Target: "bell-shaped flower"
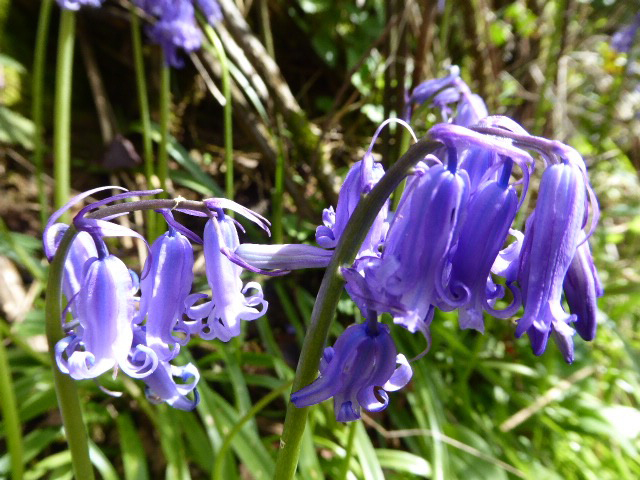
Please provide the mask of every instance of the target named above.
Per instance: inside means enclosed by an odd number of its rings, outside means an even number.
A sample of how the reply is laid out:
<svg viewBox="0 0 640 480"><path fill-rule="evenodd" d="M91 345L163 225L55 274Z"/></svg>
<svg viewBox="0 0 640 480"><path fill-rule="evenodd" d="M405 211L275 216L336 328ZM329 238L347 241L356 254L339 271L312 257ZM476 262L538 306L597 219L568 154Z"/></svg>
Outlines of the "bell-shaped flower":
<svg viewBox="0 0 640 480"><path fill-rule="evenodd" d="M167 232L154 241L147 262L147 276L142 279L140 303L135 323L139 324L146 320L146 345L154 350L161 361L169 361L179 353L179 347L188 341L188 329L183 323L182 318L185 308L185 301L190 292L193 281L193 249L188 239L174 228L170 226ZM182 339L174 336L175 331L187 335Z"/></svg>
<svg viewBox="0 0 640 480"><path fill-rule="evenodd" d="M534 218L530 228L526 230L518 278L523 294L524 314L517 322L516 337L528 332L534 353L539 356L545 349L552 327L559 331L566 332L566 326L573 318L563 310L561 302L563 282L576 252L585 213L587 187L580 167L570 162L550 166L543 172ZM566 341L567 336L564 332L563 340Z"/></svg>
<svg viewBox="0 0 640 480"><path fill-rule="evenodd" d="M63 277L62 290L68 302L68 309L74 314L73 304L76 296L82 286L85 272L85 266L88 260L97 258L97 252L94 241L88 233L84 232L79 232L73 240L69 249L64 265L64 272ZM49 245L44 249L49 252L50 260L57 250L63 236L70 226L60 223L56 223L47 228L44 242Z"/></svg>
<svg viewBox="0 0 640 480"><path fill-rule="evenodd" d="M298 408L314 405L333 397L336 419L341 422L353 421L361 417L361 408L371 412L381 411L387 407L389 400L387 392L399 390L408 383L412 375L412 370L404 355L398 354L388 327L383 324L377 324L373 329L368 322L349 326L338 339L333 347L326 347L320 366L320 375L314 382L291 395L291 401Z"/></svg>
<svg viewBox="0 0 640 480"><path fill-rule="evenodd" d="M156 404L164 402L177 409L188 411L192 410L199 404L199 395L196 387L200 377L199 372L195 366L190 363L183 366L176 366L162 360L151 374L143 378L146 385L145 394L150 402ZM175 381L179 378L179 382Z"/></svg>
<svg viewBox="0 0 640 480"><path fill-rule="evenodd" d="M367 277L381 286L371 286L375 290L381 289L389 299L394 299L405 313L394 317L394 322L401 324L411 332L420 331L428 335L428 328L440 288L435 285L442 281L450 249L457 239L469 196L469 178L464 170L450 171L445 165L435 165L409 181L389 230L382 255L378 265L367 273Z"/></svg>
<svg viewBox="0 0 640 480"><path fill-rule="evenodd" d="M268 304L264 299L261 287L257 282L249 282L244 287L240 278L242 268L228 258L225 252L233 252L240 244L234 220L224 214L219 209L217 217L213 217L206 223L204 233L204 252L207 279L212 291L211 301L194 307L193 304L206 295L199 294L191 295L187 298L187 313L190 318L204 322L199 329L199 335L205 339L217 338L225 342L240 334L241 321L255 320L265 314ZM251 290L255 291L250 296L245 295Z"/></svg>
<svg viewBox="0 0 640 480"><path fill-rule="evenodd" d="M489 296L497 290L490 279L490 271L506 239L517 211L518 198L514 188L508 185L508 173L506 178L502 177L500 181L487 182L470 199L464 223L451 262L450 278L445 297L441 299L446 305L449 299L454 299L450 303L453 308L459 307L459 320L461 329L472 328L484 332L483 311L488 306ZM519 302L514 302L512 306L513 314L519 306Z"/></svg>
<svg viewBox="0 0 640 480"><path fill-rule="evenodd" d="M337 208L330 207L323 212L323 225L316 228L316 241L322 248L335 248L345 228L348 221L363 195L369 193L384 174L384 169L381 164L374 161L372 151L376 141L383 128L392 122L398 123L409 130L415 141L416 138L410 126L400 119L392 118L386 120L378 127L362 160L355 163L350 169L340 190ZM387 227L386 222L388 211L389 202L387 201L378 213L360 249L358 256L371 255L377 255L379 246L383 242Z"/></svg>
<svg viewBox="0 0 640 480"><path fill-rule="evenodd" d="M107 253L105 248L99 248L99 256L88 261L86 265L86 272L83 284L75 299L75 315L79 325L75 332L58 342L55 347L57 364L63 373L67 373L74 379L94 378L117 366L123 367L129 374L127 358L133 340L132 321L135 312L134 297L134 284L130 273L124 263L116 257Z"/></svg>
<svg viewBox="0 0 640 480"><path fill-rule="evenodd" d="M597 298L602 296L604 292L598 275L584 231L581 231L578 239L579 245L567 272L563 285L566 300L571 313L577 316L573 325L578 333L584 340L591 341L595 336L597 325Z"/></svg>

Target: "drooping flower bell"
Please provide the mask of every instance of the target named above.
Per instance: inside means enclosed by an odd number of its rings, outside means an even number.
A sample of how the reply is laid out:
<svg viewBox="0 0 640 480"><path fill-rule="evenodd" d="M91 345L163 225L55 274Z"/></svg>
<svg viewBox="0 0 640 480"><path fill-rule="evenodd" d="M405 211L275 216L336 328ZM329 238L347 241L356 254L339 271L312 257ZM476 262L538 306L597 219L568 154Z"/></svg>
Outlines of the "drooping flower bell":
<svg viewBox="0 0 640 480"><path fill-rule="evenodd" d="M227 257L224 252L233 252L240 244L234 220L218 209L217 214L208 220L204 232L204 249L207 280L212 290L211 301L194 307L194 303L206 296L202 294L190 295L187 299L187 315L194 320L202 320L203 324L197 330L201 337L207 340L217 338L225 342L240 334L241 321L255 320L266 313L268 302L264 299L261 287L257 282L250 282L243 286L240 276L242 268ZM250 291L255 292L247 296Z"/></svg>
<svg viewBox="0 0 640 480"><path fill-rule="evenodd" d="M136 0L137 4L147 13L158 18L155 24L148 29L148 34L151 39L162 47L166 62L172 67L181 67L185 64L177 51L181 50L190 53L199 49L202 43L202 33L196 21L195 10L194 0ZM204 14L208 22L213 23L219 21L222 17L222 13L218 4L215 0L197 0L195 2Z"/></svg>
<svg viewBox="0 0 640 480"><path fill-rule="evenodd" d="M597 298L602 296L604 291L594 264L590 249L583 230L578 238L579 245L567 272L563 285L565 296L571 313L577 316L573 325L580 336L585 340L590 341L594 339L597 327Z"/></svg>
<svg viewBox="0 0 640 480"><path fill-rule="evenodd" d="M135 323L139 324L146 320L146 345L154 350L161 361L169 361L179 353L180 346L189 341L189 330L182 319L185 308L185 301L190 292L193 281L193 249L188 239L171 225L167 232L154 241L147 262L151 264L147 269L149 273L142 279L140 303ZM174 333L183 334L184 338L175 337Z"/></svg>
<svg viewBox="0 0 640 480"><path fill-rule="evenodd" d="M373 330L368 322L349 326L338 339L333 347L326 347L320 365L320 376L314 382L291 395L291 401L298 408L314 405L333 397L336 419L341 422L357 420L361 415L361 408L374 413L387 407L389 400L387 393L403 388L411 380L412 370L403 354L398 354L388 327L380 323Z"/></svg>
<svg viewBox="0 0 640 480"><path fill-rule="evenodd" d="M481 186L469 202L465 219L451 262L450 278L445 297L440 300L446 304L449 298L453 298L453 307L459 307L459 320L461 328L471 328L484 332L483 312L486 304L499 296L499 288L491 281L490 272L496 258L507 238L508 233L517 211L518 197L514 188L509 185L512 160L506 159L500 180L488 182ZM518 309L519 303L514 301L514 308Z"/></svg>
<svg viewBox="0 0 640 480"><path fill-rule="evenodd" d="M585 214L586 196L587 188L581 168L570 161L550 166L543 173L536 207L531 227L525 231L525 237L518 276L518 281L522 288L524 309L524 314L518 321L516 332L518 337L526 332L529 336L534 354L539 355L543 353L552 330L561 337L565 359L570 363L573 359L573 349L568 347L572 330L567 325L576 318L566 313L561 304L564 279L575 255Z"/></svg>

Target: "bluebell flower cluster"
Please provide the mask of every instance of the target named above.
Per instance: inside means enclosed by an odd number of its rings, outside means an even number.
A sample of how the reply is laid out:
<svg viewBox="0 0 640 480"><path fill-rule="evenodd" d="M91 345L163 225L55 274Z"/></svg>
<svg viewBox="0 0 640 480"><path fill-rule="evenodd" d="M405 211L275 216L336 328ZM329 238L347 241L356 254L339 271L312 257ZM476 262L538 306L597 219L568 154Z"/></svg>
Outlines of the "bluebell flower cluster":
<svg viewBox="0 0 640 480"><path fill-rule="evenodd" d="M214 24L222 19L222 12L216 0L135 0L136 4L149 15L156 19L155 23L147 29L147 33L151 40L162 47L167 64L176 67L182 67L184 63L180 55L181 50L188 53L198 50L202 44L202 33L196 21L195 8L199 8L209 23Z"/></svg>
<svg viewBox="0 0 640 480"><path fill-rule="evenodd" d="M175 208L183 213L209 217L204 232L204 248L207 278L212 289L211 301L195 306L199 300L208 296L203 293L191 294L194 277L194 256L193 243L203 243L200 237L177 222L169 210L161 210L168 223L168 230L153 242L140 277L115 255L110 253L104 238L118 236L131 236L144 239L142 235L111 221L116 215L100 219L93 215L99 208L130 197L157 194L158 190L142 192L125 192L85 206L74 218L73 225L78 232L70 246L64 266L62 291L68 303L63 316L73 319L62 323L66 336L55 345L56 362L60 370L75 379L94 379L109 371L121 372L145 382L147 396L153 403L165 402L178 409L191 410L198 404L197 384L200 376L194 364L174 365L175 358L193 335L226 342L240 334L240 321L254 320L265 314L267 307L259 283L251 282L243 286L240 275L242 269L225 256L225 250L238 248L237 223L224 213L224 209L231 209L255 222L268 232L268 223L264 218L233 202L222 199L211 199L204 202L206 213ZM99 191L116 187L105 187L88 191L75 198L51 217L45 229L43 239L45 252L49 260L53 258L69 225L57 222L61 215L76 203Z"/></svg>
<svg viewBox="0 0 640 480"><path fill-rule="evenodd" d="M618 29L611 38L611 47L619 53L629 53L633 45L638 29L640 29L640 13L637 13L634 18L633 22Z"/></svg>
<svg viewBox="0 0 640 480"><path fill-rule="evenodd" d="M377 216L353 264L342 269L346 290L361 311L367 322L348 327L333 346L326 349L317 381L292 394L291 401L300 408L333 398L337 420L348 421L359 418L361 410L378 411L388 404L387 392L403 387L411 377L411 367L402 355L397 354L387 326L378 322L378 314L389 313L397 325L424 335L430 347L430 328L436 309L449 312L457 309L460 328L485 332L484 313L499 318L516 318L515 336L528 335L534 355L543 354L552 336L567 363L574 360L572 337L576 331L585 340L593 340L596 329L597 299L603 292L587 241L598 221L598 205L588 180L585 163L576 150L559 142L529 135L516 121L504 116L489 116L484 101L465 84L455 66L446 77L421 83L408 97L404 120L395 120L408 128L416 105L427 103L439 109L443 120L428 131L428 136L443 146L419 162L409 176L397 209L390 212L388 202ZM329 263L325 250L334 249L359 200L373 188L385 172L381 164L374 161L372 151L379 129L363 159L351 167L341 188L337 206L326 209L315 236L319 247L300 245L243 245L235 250L237 263L254 265L255 270L323 267ZM535 206L526 218L524 233L515 228L514 222L528 194L530 176L536 171L536 158L543 167Z"/></svg>

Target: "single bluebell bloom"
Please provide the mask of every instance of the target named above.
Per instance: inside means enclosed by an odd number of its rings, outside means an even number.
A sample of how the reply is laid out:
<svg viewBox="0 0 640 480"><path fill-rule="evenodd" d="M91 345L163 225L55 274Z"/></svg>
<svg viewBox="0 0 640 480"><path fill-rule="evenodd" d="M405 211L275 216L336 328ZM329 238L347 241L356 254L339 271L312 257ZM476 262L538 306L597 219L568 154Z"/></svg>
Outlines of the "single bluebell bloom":
<svg viewBox="0 0 640 480"><path fill-rule="evenodd" d="M411 380L412 370L404 355L398 354L388 326L379 323L373 332L368 323L350 325L338 339L333 347L326 347L320 366L320 376L314 382L291 395L291 401L298 408L314 405L333 397L336 419L342 423L359 419L361 415L361 408L373 412L381 411L387 407L389 400L387 392L396 391L404 387Z"/></svg>
<svg viewBox="0 0 640 480"><path fill-rule="evenodd" d="M146 386L145 393L150 402L155 404L166 403L174 408L187 411L193 410L199 404L199 395L196 387L200 377L199 371L192 363L182 366L176 366L166 362L160 362L155 370L143 379ZM180 380L180 383L176 382L176 378Z"/></svg>
<svg viewBox="0 0 640 480"><path fill-rule="evenodd" d="M373 282L371 288L375 291L383 291L389 302L401 306L404 314L394 316L394 322L401 324L411 332L420 331L428 336L428 329L438 296L436 283L442 282L450 249L456 242L464 216L469 194L469 178L463 170L452 171L445 165L435 165L409 181L391 224L380 261L367 272L367 281Z"/></svg>
<svg viewBox="0 0 640 480"><path fill-rule="evenodd" d="M184 324L182 317L185 310L185 301L190 292L193 281L193 249L188 239L174 228L170 226L167 232L154 241L148 260L149 265L146 269L149 273L141 280L141 293L139 309L134 323L139 324L145 321L146 337L146 345L154 350L161 361L169 361L179 353L180 345L184 345L189 339L189 329ZM177 332L184 334L182 339L173 335Z"/></svg>
<svg viewBox="0 0 640 480"><path fill-rule="evenodd" d="M441 300L446 306L449 302L453 308L459 307L459 320L461 328L471 328L484 332L483 311L487 303L497 291L490 277L490 272L495 260L504 244L517 211L518 199L515 189L508 184L511 160L507 160L500 181L486 182L472 197L467 208L467 213L451 262L451 268L447 293ZM520 307L518 302L514 308Z"/></svg>
<svg viewBox="0 0 640 480"><path fill-rule="evenodd" d="M595 338L597 326L597 298L602 296L604 292L587 242L585 234L582 230L578 239L580 243L572 260L563 283L564 293L571 313L575 315L576 319L573 325L580 336L585 340L590 341Z"/></svg>
<svg viewBox="0 0 640 480"><path fill-rule="evenodd" d="M518 280L522 288L524 309L524 314L517 322L516 337L528 332L534 354L539 355L543 353L552 329L560 333L565 344L568 337L567 324L575 318L565 312L561 303L564 278L575 255L579 236L585 214L587 185L580 167L571 162L550 165L543 173L534 217L530 228L525 231L525 239L522 251ZM567 346L565 358L569 360L569 350Z"/></svg>
<svg viewBox="0 0 640 480"><path fill-rule="evenodd" d="M615 32L611 39L611 47L619 53L629 53L633 45L634 40L638 30L640 27L640 13L638 13L631 24L623 26Z"/></svg>
<svg viewBox="0 0 640 480"><path fill-rule="evenodd" d="M230 260L225 253L235 251L240 244L234 220L218 209L218 214L206 222L204 233L204 249L206 273L207 279L212 291L211 301L194 307L194 303L206 296L201 294L190 295L187 299L187 315L194 320L204 320L199 329L199 335L205 339L217 338L225 342L240 334L240 322L254 320L266 314L268 303L264 298L261 287L257 282L250 282L243 286L240 276L243 268ZM245 296L252 289L254 294Z"/></svg>
<svg viewBox="0 0 640 480"><path fill-rule="evenodd" d="M108 254L103 244L98 247L98 257L88 260L86 267L86 272L83 284L75 299L74 307L79 326L73 333L58 342L55 348L57 364L61 371L76 379L94 378L117 366L127 369L128 364L127 357L133 341L132 321L135 313L134 294L134 284L129 271L123 262L116 257Z"/></svg>

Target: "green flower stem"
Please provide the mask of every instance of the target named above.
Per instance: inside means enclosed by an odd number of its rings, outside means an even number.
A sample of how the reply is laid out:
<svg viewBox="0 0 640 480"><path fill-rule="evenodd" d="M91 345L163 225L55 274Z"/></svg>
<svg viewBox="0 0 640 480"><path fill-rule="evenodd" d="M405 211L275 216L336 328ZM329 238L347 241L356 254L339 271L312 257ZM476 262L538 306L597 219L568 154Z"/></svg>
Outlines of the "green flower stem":
<svg viewBox="0 0 640 480"><path fill-rule="evenodd" d="M2 334L0 332L0 408L4 421L4 426L5 434L11 465L11 478L15 480L22 480L24 472L24 464L22 438L20 421L15 397L13 384L9 362L3 340Z"/></svg>
<svg viewBox="0 0 640 480"><path fill-rule="evenodd" d="M36 167L36 177L40 209L40 215L41 225L45 225L49 214L49 203L47 199L44 183L44 156L45 150L43 116L44 116L43 99L45 66L47 43L53 0L43 0L40 7L34 55L32 86L32 119L35 127L34 156L34 163Z"/></svg>
<svg viewBox="0 0 640 480"><path fill-rule="evenodd" d="M56 72L54 107L54 177L55 182L54 193L54 205L56 209L61 207L68 201L70 189L70 138L72 77L75 35L75 13L63 8L60 18Z"/></svg>
<svg viewBox="0 0 640 480"><path fill-rule="evenodd" d="M130 18L131 18L131 30L137 93L140 113L140 120L142 128L143 146L144 170L148 188L155 188L153 158L152 135L149 104L142 47L141 32L140 21L132 7ZM148 211L146 217L147 232L153 237L155 232L156 216L153 211Z"/></svg>
<svg viewBox="0 0 640 480"><path fill-rule="evenodd" d="M239 421L235 423L233 427L227 434L215 458L212 474L212 480L219 480L223 479L223 474L224 460L227 453L232 444L234 437L241 431L245 424L253 418L266 406L285 392L290 387L292 382L289 381L269 393L259 400Z"/></svg>
<svg viewBox="0 0 640 480"><path fill-rule="evenodd" d="M77 232L74 227L70 227L65 233L50 266L47 286L45 310L46 320L45 326L54 379L55 388L64 428L71 454L74 473L74 477L78 479L94 480L93 468L90 459L87 433L83 420L81 406L75 382L73 379L59 370L55 360L55 344L65 336L61 324L62 311L61 306L61 288L64 269L64 263L70 246Z"/></svg>
<svg viewBox="0 0 640 480"><path fill-rule="evenodd" d="M233 135L232 112L231 81L228 60L223 45L215 31L210 25L204 24L204 31L213 47L220 63L222 75L222 92L225 98L224 113L224 136L225 158L226 173L225 178L225 194L228 199L234 199L234 175L233 152Z"/></svg>
<svg viewBox="0 0 640 480"><path fill-rule="evenodd" d="M348 433L346 449L346 453L345 457L343 461L343 467L340 478L343 480L347 480L350 467L350 463L353 456L353 450L356 431L356 423L352 422L348 427Z"/></svg>
<svg viewBox="0 0 640 480"><path fill-rule="evenodd" d="M378 212L389 197L415 164L442 144L426 139L422 139L408 150L386 173L370 193L361 199L351 217L339 241L322 281L312 313L310 327L305 337L293 385L293 392L313 382L316 377L319 363L327 338L329 329L341 294L344 281L339 271L341 266L352 264L359 249ZM281 438L281 447L276 464L274 479L281 480L289 480L294 478L300 452L301 442L306 423L309 407L298 408L288 403L283 434Z"/></svg>
<svg viewBox="0 0 640 480"><path fill-rule="evenodd" d="M164 62L161 68L160 106L160 142L158 150L158 167L157 171L160 184L158 187L166 191L168 174L168 151L170 112L171 101L170 82L170 67Z"/></svg>

